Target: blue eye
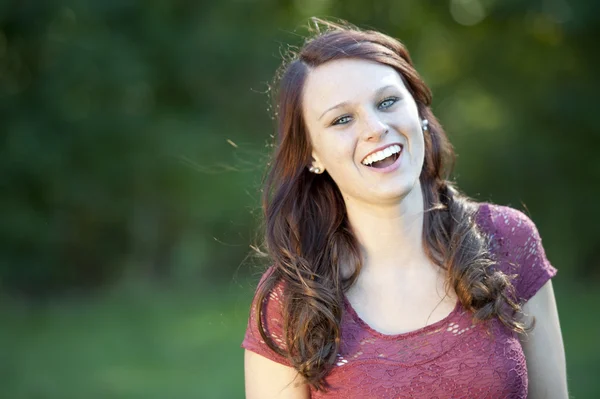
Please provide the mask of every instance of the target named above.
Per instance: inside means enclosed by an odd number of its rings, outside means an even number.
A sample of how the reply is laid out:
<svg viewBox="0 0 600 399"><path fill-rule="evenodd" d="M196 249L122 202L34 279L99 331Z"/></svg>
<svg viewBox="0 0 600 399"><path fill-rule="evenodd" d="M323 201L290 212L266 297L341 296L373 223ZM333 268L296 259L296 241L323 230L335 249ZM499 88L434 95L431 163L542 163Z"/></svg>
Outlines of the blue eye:
<svg viewBox="0 0 600 399"><path fill-rule="evenodd" d="M351 119L351 117L347 115L345 116L340 117L333 121L332 125L340 125L347 124Z"/></svg>
<svg viewBox="0 0 600 399"><path fill-rule="evenodd" d="M381 102L379 105L379 109L385 109L389 108L393 105L398 101L398 97L389 97Z"/></svg>

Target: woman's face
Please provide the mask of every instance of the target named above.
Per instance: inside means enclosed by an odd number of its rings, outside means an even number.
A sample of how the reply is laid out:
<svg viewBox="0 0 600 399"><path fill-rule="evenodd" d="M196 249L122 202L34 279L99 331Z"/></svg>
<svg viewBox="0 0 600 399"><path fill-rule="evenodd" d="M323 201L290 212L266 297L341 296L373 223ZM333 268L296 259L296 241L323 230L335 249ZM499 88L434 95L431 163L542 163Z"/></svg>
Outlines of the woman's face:
<svg viewBox="0 0 600 399"><path fill-rule="evenodd" d="M389 66L362 60L347 59L329 62L310 71L306 80L303 95L303 114L313 148L313 165L328 172L346 199L350 198L361 201L384 203L397 202L408 194L418 180L424 160L424 142L421 124L416 104L397 72Z"/></svg>

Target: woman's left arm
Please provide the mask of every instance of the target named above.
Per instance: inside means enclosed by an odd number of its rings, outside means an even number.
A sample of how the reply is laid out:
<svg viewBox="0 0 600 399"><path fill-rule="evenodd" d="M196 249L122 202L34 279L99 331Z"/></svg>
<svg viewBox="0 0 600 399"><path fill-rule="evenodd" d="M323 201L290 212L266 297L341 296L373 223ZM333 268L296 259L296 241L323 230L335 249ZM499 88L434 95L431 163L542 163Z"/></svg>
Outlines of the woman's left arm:
<svg viewBox="0 0 600 399"><path fill-rule="evenodd" d="M525 354L529 378L528 389L529 393L528 398L533 399L564 399L568 397L565 354L555 297L550 279L536 294L523 305L523 312L527 315L534 316L536 320L534 329L526 334L519 337Z"/></svg>

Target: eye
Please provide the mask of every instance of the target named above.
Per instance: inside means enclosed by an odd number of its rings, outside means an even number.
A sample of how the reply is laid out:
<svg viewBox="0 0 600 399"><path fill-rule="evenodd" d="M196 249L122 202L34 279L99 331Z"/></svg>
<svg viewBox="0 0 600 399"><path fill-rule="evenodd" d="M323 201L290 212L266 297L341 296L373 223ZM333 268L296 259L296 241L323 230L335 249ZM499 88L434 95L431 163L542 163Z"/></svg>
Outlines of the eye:
<svg viewBox="0 0 600 399"><path fill-rule="evenodd" d="M398 97L390 97L388 98L379 103L378 109L385 109L389 108L396 103L399 99Z"/></svg>
<svg viewBox="0 0 600 399"><path fill-rule="evenodd" d="M341 125L349 123L351 121L351 117L347 115L343 116L342 116L336 119L332 122L332 125Z"/></svg>

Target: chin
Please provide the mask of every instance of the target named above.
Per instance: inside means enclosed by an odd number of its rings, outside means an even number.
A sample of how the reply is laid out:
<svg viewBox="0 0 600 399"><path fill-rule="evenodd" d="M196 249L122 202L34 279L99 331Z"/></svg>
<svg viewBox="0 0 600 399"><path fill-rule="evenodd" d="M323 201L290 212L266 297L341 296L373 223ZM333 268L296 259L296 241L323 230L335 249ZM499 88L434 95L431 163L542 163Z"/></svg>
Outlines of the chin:
<svg viewBox="0 0 600 399"><path fill-rule="evenodd" d="M371 191L372 198L377 200L377 202L394 203L399 203L406 199L411 197L411 194L420 193L420 184L418 179L415 180L397 182L396 184L391 184L384 186L378 186L375 190Z"/></svg>

